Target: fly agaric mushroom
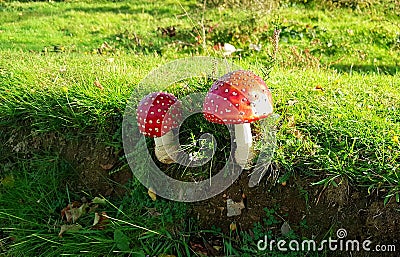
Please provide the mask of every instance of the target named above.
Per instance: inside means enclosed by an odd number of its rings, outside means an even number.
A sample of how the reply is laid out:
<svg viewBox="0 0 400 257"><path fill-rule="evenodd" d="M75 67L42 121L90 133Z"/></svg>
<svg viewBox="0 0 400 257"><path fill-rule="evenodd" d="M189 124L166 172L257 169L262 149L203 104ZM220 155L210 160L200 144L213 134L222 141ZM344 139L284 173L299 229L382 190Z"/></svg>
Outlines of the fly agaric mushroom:
<svg viewBox="0 0 400 257"><path fill-rule="evenodd" d="M233 124L235 133L236 149L234 155L236 161L243 169L247 167L252 158L251 148L252 144L252 137L250 123L267 117L272 114L273 110L271 93L263 80L251 71L238 70L229 73L218 79L212 86L207 95L203 104L203 112L206 119L211 122L221 124Z"/></svg>
<svg viewBox="0 0 400 257"><path fill-rule="evenodd" d="M179 146L175 137L172 129L178 127L182 115L181 110L181 105L178 99L173 95L169 93L159 92L151 93L144 97L139 103L137 109L137 120L140 132L147 137L154 137L155 145L155 155L160 162L167 164L174 163L178 153Z"/></svg>

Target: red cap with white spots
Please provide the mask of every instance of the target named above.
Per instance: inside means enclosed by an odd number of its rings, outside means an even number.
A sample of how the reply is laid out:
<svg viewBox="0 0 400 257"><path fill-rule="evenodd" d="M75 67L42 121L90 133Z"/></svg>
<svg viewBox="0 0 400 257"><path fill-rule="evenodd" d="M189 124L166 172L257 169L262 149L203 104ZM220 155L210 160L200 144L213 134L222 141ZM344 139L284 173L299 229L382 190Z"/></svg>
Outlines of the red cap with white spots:
<svg viewBox="0 0 400 257"><path fill-rule="evenodd" d="M263 80L252 72L250 71L238 70L227 74L218 79L212 86L207 95L203 104L203 109L204 117L210 122L222 124L235 124L250 123L267 117L273 112L272 99L271 93Z"/></svg>
<svg viewBox="0 0 400 257"><path fill-rule="evenodd" d="M151 93L143 98L139 103L137 109L137 120L140 132L146 136L151 137L160 137L164 135L174 128L178 127L182 115L181 110L181 105L178 99L173 95L169 93L161 92L154 92L156 93Z"/></svg>

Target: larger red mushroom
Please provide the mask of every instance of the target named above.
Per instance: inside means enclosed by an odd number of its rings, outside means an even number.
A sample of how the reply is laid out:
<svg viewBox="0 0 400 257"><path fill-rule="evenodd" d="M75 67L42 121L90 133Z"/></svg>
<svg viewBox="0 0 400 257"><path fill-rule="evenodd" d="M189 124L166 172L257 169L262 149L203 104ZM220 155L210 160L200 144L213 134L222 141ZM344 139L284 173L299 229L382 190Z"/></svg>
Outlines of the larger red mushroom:
<svg viewBox="0 0 400 257"><path fill-rule="evenodd" d="M250 123L267 117L272 114L273 110L272 97L270 92L266 84L261 78L250 71L238 70L229 73L221 77L213 84L206 97L203 106L203 110L204 116L208 121L220 124L233 124L235 133L236 149L234 155L236 162L243 168L247 168L252 158L252 154L251 150L252 144L252 136Z"/></svg>
<svg viewBox="0 0 400 257"><path fill-rule="evenodd" d="M156 93L151 93L144 97L139 103L137 109L137 120L140 132L147 137L153 137L155 142L155 155L160 162L168 164L176 162L178 153L179 145L173 131L173 129L178 127L182 115L181 110L181 105L178 99L173 94L162 92L154 92Z"/></svg>

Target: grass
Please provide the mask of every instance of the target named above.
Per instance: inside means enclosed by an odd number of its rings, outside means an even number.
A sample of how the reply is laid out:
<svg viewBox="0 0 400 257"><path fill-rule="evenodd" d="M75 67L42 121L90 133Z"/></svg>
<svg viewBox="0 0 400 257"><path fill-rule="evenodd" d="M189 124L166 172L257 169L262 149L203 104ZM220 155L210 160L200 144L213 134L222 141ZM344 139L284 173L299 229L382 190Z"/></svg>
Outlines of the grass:
<svg viewBox="0 0 400 257"><path fill-rule="evenodd" d="M399 169L400 104L399 83L400 41L397 7L386 6L357 9L312 5L282 5L280 9L267 13L226 8L193 8L202 5L194 1L163 1L162 8L158 1L112 2L75 1L22 3L18 2L0 2L0 142L5 145L13 135L45 135L49 132L56 132L72 138L82 133L103 139L103 143L121 149L120 127L127 100L136 91L138 100L143 92L137 90L136 86L152 69L175 59L195 55L223 56L213 48L216 43L230 43L244 50L227 57L229 61L262 75L269 62L273 49L270 40L275 24L281 29L280 50L276 64L269 75L267 82L272 91L276 113L280 114L277 151L273 161L281 172L281 179L293 175L315 178L316 184L336 185L343 179L349 180L351 185L366 188L369 192L383 191L387 203L392 197L398 201L400 192ZM83 228L59 238L58 233L62 222L59 211L71 201L82 198L82 193L70 192L66 186L74 169L60 156L45 151L29 156L9 151L7 147L0 147L0 215L1 231L8 234L1 242L9 242L9 256L20 256L34 252L46 256L96 254L100 253L162 256L164 252L186 257L192 254L188 240L202 230L187 220L186 214L189 205L158 199L154 202L149 199L144 188L135 179L127 186L131 192L122 197L108 200L100 209L115 218L105 230L91 230L94 213L88 214L79 221ZM233 242L231 237L224 235L224 253L256 255L254 241ZM190 93L207 91L208 84L200 78L168 88L181 98ZM192 123L203 124L192 131L189 122L182 134L182 138L197 137L206 131L216 130L200 117L193 117ZM187 177L207 177L210 168L220 165L216 160L210 167L188 170ZM176 35L163 35L163 29L176 27ZM230 149L221 147L217 160L223 159ZM262 50L258 52L249 48L249 43L262 44ZM226 130L215 134L217 138L226 137ZM171 165L169 172L173 173L177 168ZM149 230L139 229L135 224ZM86 195L90 199L96 196Z"/></svg>

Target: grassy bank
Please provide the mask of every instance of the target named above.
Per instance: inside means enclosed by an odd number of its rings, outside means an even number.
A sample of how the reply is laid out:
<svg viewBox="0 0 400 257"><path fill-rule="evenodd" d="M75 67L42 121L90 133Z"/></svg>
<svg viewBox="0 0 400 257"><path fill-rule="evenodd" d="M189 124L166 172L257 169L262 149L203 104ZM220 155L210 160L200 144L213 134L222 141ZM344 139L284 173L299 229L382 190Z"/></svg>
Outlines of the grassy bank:
<svg viewBox="0 0 400 257"><path fill-rule="evenodd" d="M90 152L109 153L107 161L114 159L111 168L103 168L103 174L117 176L121 172L129 172L123 153L121 134L122 117L129 97L134 93L139 82L153 69L178 58L201 55L224 58L222 51L216 49L218 44L230 43L240 50L227 57L227 61L251 70L265 78L273 96L275 109L280 116L277 138L278 147L272 164L280 184L300 179L321 188L340 188L344 184L371 195L378 195L379 202L399 203L400 117L399 71L400 49L399 5L383 1L381 5L338 8L317 3L306 5L281 3L281 8L269 11L261 9L204 6L194 1L155 1L115 2L67 1L62 2L0 2L0 213L0 248L10 256L25 256L39 253L43 256L118 254L162 256L166 253L184 257L200 252L204 233L220 238L213 249L221 255L257 255L256 241L264 232L256 225L250 234L246 231L221 232L216 222L212 231L206 231L194 217L188 218L192 205L159 199L152 201L146 189L132 177L127 184L105 177L110 188L119 187L123 193L109 193L98 186L95 190L80 180ZM65 235L58 236L62 225L69 224L60 213L70 203L75 201L97 207L84 214ZM278 57L267 77L266 73L274 48L271 39L275 27L281 30ZM282 221L268 209L263 215L266 229ZM94 217L104 212L107 219L100 228L92 225ZM83 138L88 149L64 146ZM186 91L205 91L204 86ZM101 198L101 203L91 203L96 196ZM306 195L312 201L319 196ZM249 44L260 45L260 51ZM98 178L86 175L85 180ZM297 233L294 238L302 237Z"/></svg>

